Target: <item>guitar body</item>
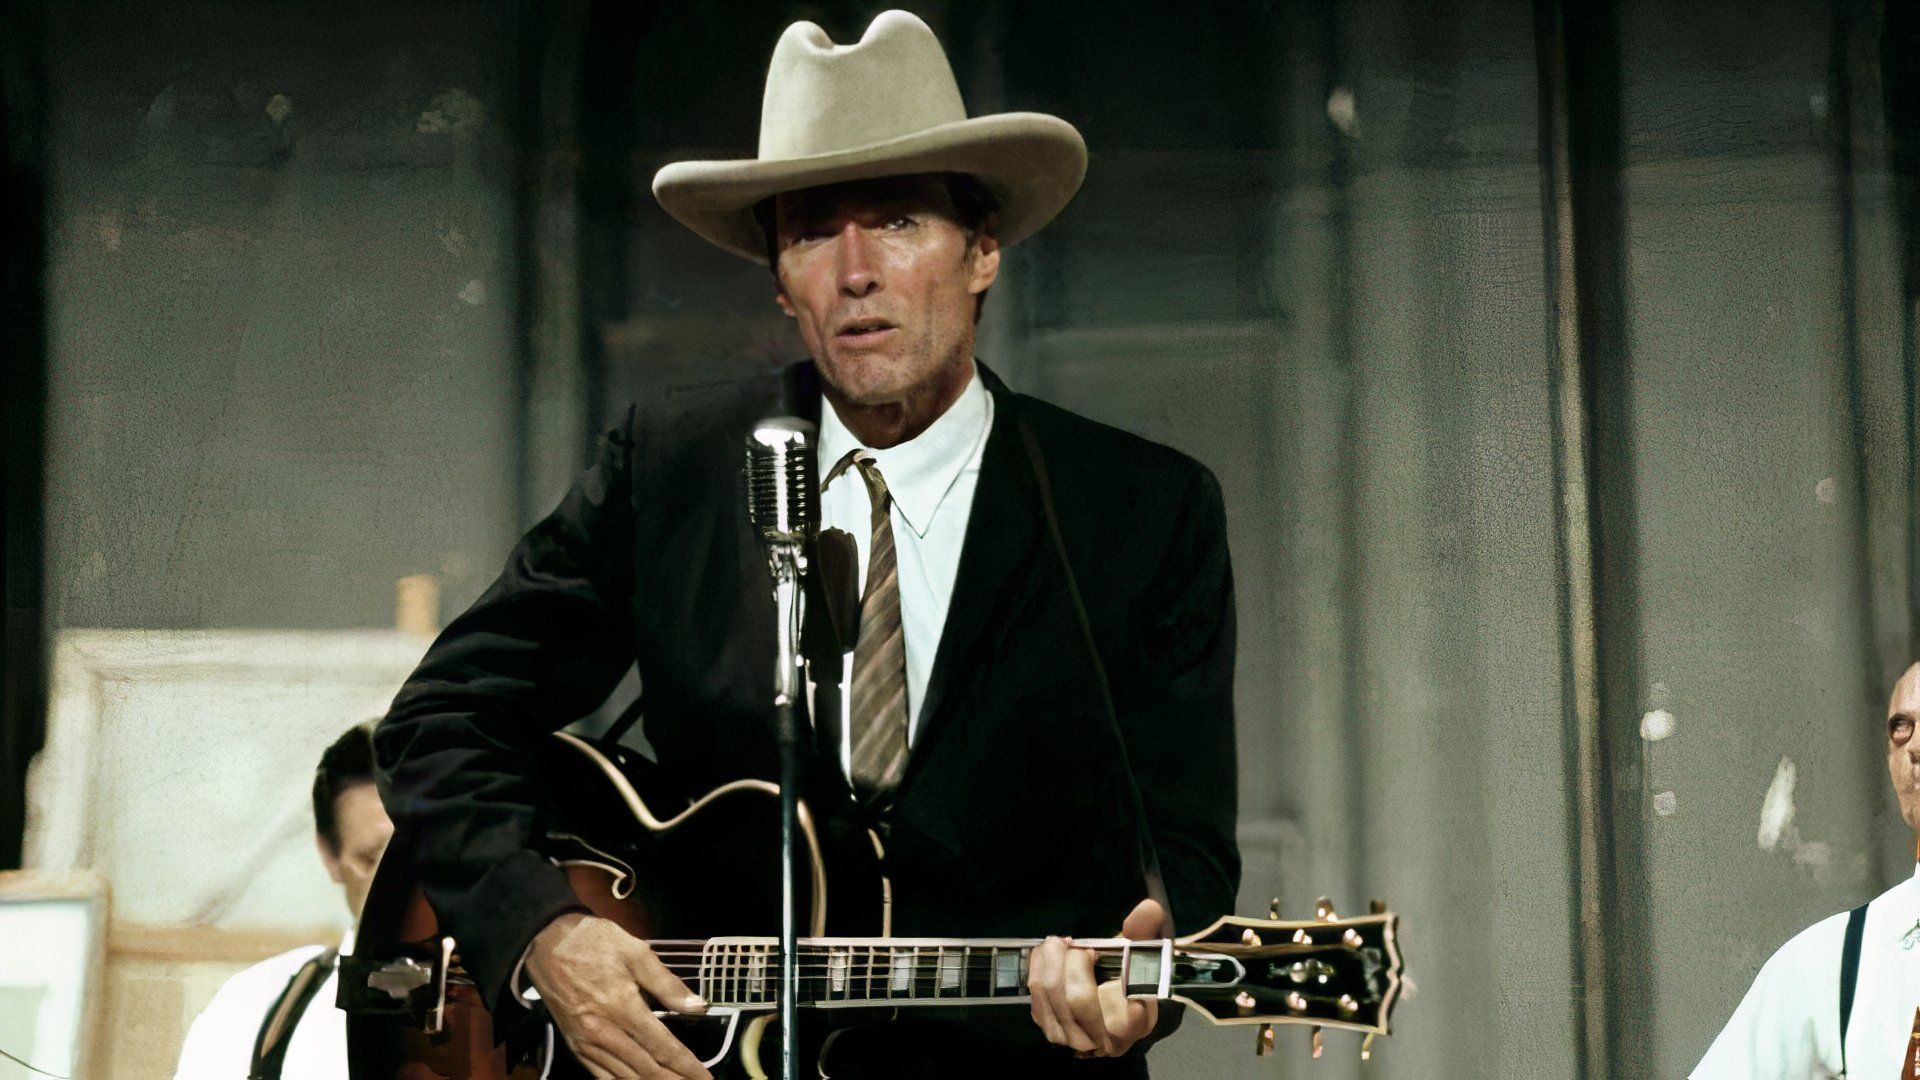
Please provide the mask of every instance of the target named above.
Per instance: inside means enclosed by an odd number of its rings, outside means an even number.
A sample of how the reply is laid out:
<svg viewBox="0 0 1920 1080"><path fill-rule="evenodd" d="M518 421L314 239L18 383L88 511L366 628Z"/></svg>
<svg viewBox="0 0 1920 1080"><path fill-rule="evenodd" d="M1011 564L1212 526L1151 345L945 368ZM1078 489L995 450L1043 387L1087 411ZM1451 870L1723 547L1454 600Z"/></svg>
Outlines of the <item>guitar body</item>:
<svg viewBox="0 0 1920 1080"><path fill-rule="evenodd" d="M690 986L698 956L675 944L720 937L777 937L780 926L778 788L770 782L743 779L699 795L678 790L653 763L620 750L610 757L593 745L563 733L551 742L538 770L549 818L543 851L560 864L581 904L653 946ZM363 965L405 956L428 968L438 959L446 969L444 1010L424 1018L419 1008L385 1017L348 1008L352 1080L527 1080L587 1077L556 1034L496 1048L494 1026L478 991L458 965L457 944L443 957L443 930L414 878L407 836L397 834L376 874L356 937L355 954ZM886 890L876 838L844 821L821 821L802 802L797 885L802 935L880 935L887 931ZM777 1076L778 1039L770 1009L717 1018L668 1017L668 1024L719 1077ZM808 1018L842 1027L859 1020L857 1012ZM519 1031L526 1019L514 1016L507 1025Z"/></svg>

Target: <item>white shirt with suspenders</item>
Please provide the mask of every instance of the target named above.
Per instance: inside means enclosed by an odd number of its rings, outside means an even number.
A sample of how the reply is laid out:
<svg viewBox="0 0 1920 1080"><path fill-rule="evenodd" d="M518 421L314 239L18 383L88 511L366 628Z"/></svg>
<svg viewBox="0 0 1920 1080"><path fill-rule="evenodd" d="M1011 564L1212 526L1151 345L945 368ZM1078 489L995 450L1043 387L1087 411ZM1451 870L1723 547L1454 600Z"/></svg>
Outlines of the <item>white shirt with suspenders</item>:
<svg viewBox="0 0 1920 1080"><path fill-rule="evenodd" d="M1920 865L1914 875L1862 907L1830 917L1799 933L1766 962L1747 994L1690 1077L1697 1080L1815 1080L1849 1075L1854 1080L1893 1080L1900 1075L1920 1001ZM1849 953L1857 957L1857 967L1849 972Z"/></svg>
<svg viewBox="0 0 1920 1080"><path fill-rule="evenodd" d="M351 934L340 951L316 945L292 950L254 965L229 978L191 1025L180 1055L174 1080L343 1080L347 1075L346 1015L336 1008L337 979L335 957L351 945Z"/></svg>

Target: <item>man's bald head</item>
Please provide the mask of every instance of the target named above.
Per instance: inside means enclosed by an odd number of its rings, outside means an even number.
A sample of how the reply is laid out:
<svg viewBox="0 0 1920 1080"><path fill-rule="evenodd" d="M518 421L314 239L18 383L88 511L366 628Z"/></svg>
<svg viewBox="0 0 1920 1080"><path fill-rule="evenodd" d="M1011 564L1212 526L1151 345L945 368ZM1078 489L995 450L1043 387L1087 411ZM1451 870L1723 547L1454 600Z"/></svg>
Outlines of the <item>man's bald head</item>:
<svg viewBox="0 0 1920 1080"><path fill-rule="evenodd" d="M1889 770L1904 819L1920 841L1920 738L1916 738L1916 730L1920 728L1920 661L1908 667L1896 683L1890 696L1886 721Z"/></svg>

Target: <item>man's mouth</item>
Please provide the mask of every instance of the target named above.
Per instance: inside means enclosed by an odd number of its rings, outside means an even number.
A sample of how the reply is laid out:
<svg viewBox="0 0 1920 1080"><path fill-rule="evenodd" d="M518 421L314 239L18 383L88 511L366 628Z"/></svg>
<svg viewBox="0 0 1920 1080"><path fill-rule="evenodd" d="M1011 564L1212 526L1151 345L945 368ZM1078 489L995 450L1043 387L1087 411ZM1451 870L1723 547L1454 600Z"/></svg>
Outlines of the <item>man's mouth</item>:
<svg viewBox="0 0 1920 1080"><path fill-rule="evenodd" d="M876 318L850 320L843 324L836 333L835 337L843 342L858 345L876 343L891 333L896 327L887 320Z"/></svg>

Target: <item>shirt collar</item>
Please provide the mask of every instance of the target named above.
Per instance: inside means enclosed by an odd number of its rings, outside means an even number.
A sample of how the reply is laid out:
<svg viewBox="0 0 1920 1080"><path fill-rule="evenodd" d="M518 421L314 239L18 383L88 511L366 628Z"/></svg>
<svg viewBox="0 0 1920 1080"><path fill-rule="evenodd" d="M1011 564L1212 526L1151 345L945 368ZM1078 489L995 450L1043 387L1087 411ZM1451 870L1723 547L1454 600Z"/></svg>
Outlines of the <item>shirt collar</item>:
<svg viewBox="0 0 1920 1080"><path fill-rule="evenodd" d="M901 515L916 536L924 538L942 504L986 436L991 424L992 403L976 366L968 383L954 403L917 437L887 449L866 448L874 460ZM845 425L830 401L822 403L819 459L822 475L847 454L863 445Z"/></svg>

